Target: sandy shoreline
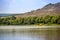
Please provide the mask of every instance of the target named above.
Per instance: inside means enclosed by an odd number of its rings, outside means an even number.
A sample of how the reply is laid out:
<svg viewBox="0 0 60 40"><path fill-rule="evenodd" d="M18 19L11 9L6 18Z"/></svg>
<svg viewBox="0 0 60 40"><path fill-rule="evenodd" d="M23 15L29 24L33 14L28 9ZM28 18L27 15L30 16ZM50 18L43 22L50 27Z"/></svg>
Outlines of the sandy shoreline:
<svg viewBox="0 0 60 40"><path fill-rule="evenodd" d="M0 29L21 29L25 28L23 29L28 28L41 28L39 29L44 28L60 28L60 26L0 26Z"/></svg>

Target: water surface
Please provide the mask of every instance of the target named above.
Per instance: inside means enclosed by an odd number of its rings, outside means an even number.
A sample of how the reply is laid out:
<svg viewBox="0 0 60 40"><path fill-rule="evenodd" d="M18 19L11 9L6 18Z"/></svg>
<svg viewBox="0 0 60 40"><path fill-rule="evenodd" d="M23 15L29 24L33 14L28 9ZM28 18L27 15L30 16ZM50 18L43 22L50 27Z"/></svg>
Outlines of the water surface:
<svg viewBox="0 0 60 40"><path fill-rule="evenodd" d="M60 28L55 28L54 29L50 28L46 29L48 30L44 29L40 30L40 28L29 28L31 29L25 28L27 29L12 29L14 30L6 29L0 29L0 40L60 40Z"/></svg>

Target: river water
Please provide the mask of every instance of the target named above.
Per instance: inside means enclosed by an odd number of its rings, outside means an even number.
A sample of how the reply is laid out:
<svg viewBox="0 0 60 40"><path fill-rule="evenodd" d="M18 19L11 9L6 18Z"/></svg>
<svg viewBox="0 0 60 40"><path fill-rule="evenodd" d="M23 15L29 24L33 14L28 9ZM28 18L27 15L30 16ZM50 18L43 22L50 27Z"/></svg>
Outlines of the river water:
<svg viewBox="0 0 60 40"><path fill-rule="evenodd" d="M0 29L0 40L60 40L60 28L52 29L53 28L50 29L45 30L47 29L41 29L40 31L40 28L35 29L37 28L32 28L30 29L12 29L14 30L6 29Z"/></svg>

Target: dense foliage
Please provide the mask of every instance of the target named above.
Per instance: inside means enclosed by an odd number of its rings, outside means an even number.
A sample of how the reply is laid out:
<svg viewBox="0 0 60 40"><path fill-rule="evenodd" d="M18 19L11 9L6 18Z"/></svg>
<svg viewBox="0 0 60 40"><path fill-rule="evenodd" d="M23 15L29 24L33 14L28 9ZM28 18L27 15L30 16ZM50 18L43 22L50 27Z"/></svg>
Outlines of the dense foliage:
<svg viewBox="0 0 60 40"><path fill-rule="evenodd" d="M26 17L22 18L22 17L17 18L13 16L11 17L1 18L0 16L0 25L24 25L28 24L26 25L35 24L41 24L39 23L46 24L60 24L60 16L50 16L48 15L44 17Z"/></svg>

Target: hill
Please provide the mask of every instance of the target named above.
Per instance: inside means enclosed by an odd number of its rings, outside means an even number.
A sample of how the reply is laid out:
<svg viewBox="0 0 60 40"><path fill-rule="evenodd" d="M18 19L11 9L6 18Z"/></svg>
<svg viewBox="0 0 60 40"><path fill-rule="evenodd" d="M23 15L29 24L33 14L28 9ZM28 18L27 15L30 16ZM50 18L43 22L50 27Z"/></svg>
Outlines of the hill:
<svg viewBox="0 0 60 40"><path fill-rule="evenodd" d="M34 16L32 17L36 16L40 16L53 15L60 15L60 2L54 4L50 3L42 8L40 9L35 10L21 14L1 14L0 12L0 16L12 16L21 17L25 17Z"/></svg>
<svg viewBox="0 0 60 40"><path fill-rule="evenodd" d="M49 4L40 9L39 9L29 12L19 15L16 15L16 17L22 17L35 16L40 16L53 15L60 15L60 2L58 3L53 4L51 3Z"/></svg>

